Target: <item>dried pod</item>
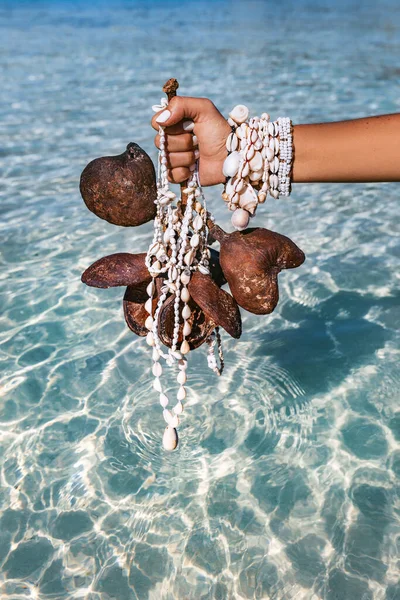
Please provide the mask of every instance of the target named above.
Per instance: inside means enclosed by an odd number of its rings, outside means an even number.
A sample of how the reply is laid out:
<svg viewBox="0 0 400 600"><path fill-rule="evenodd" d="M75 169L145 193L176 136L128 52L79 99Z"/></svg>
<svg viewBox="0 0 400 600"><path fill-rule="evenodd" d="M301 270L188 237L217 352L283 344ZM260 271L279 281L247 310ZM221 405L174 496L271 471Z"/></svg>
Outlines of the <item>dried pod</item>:
<svg viewBox="0 0 400 600"><path fill-rule="evenodd" d="M216 326L222 326L233 338L239 338L242 332L240 311L234 298L227 292L219 288L209 275L204 275L199 272L194 272L188 287L191 296L195 302L201 308L208 318L212 320Z"/></svg>
<svg viewBox="0 0 400 600"><path fill-rule="evenodd" d="M141 284L127 287L123 300L123 307L125 320L127 325L131 331L140 336L146 336L149 331L145 325L145 321L150 316L145 307L145 304L149 299L146 282L142 282ZM159 291L162 284L162 279L156 279L156 289L154 294L152 303L153 313L154 314L157 304Z"/></svg>
<svg viewBox="0 0 400 600"><path fill-rule="evenodd" d="M156 207L154 203L157 194L156 187L156 177L153 164L149 156L136 143L130 143L123 154L116 156L98 158L90 162L81 174L80 185L80 191L83 199L88 208L99 217L113 224L123 226L137 226L152 220L156 214Z"/></svg>
<svg viewBox="0 0 400 600"><path fill-rule="evenodd" d="M267 314L272 312L276 306L279 298L278 283L278 275L281 270L300 266L305 261L305 255L288 237L262 228L251 228L241 232L235 232L228 234L214 224L209 224L212 236L220 242L220 263L233 295L238 304L245 309L255 314Z"/></svg>
<svg viewBox="0 0 400 600"><path fill-rule="evenodd" d="M123 307L125 320L127 325L135 334L143 337L147 335L148 330L145 326L145 322L148 316L147 312L144 305L148 297L145 283L138 286L127 286L123 301Z"/></svg>
<svg viewBox="0 0 400 600"><path fill-rule="evenodd" d="M145 264L146 253L135 254L125 253L116 253L102 258L98 260L86 269L81 278L82 282L89 286L101 288L105 288L121 286L139 285L143 283L149 284L151 276Z"/></svg>
<svg viewBox="0 0 400 600"><path fill-rule="evenodd" d="M212 278L219 287L220 287L226 283L226 280L219 262L219 253L216 249L209 248L210 254L209 263L209 267L211 274Z"/></svg>
<svg viewBox="0 0 400 600"><path fill-rule="evenodd" d="M188 304L191 311L191 315L187 321L191 328L191 332L186 339L189 344L190 349L192 350L202 345L215 328L215 322L208 318L196 303L191 299ZM172 342L174 330L174 308L175 296L171 295L164 303L160 311L158 322L158 332L161 342L168 347L172 347ZM181 315L184 303L180 303L180 326L178 338L178 347L183 339L182 331L183 329L183 320Z"/></svg>

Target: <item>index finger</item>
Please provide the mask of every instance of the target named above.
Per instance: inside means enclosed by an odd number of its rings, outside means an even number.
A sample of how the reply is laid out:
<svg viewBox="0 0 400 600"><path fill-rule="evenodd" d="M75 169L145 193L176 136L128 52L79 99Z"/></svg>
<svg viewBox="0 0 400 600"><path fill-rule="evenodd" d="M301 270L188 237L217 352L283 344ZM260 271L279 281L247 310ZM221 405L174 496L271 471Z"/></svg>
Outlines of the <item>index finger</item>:
<svg viewBox="0 0 400 600"><path fill-rule="evenodd" d="M165 133L168 135L178 135L184 133L192 132L194 125L193 121L187 120L182 120L176 124L168 127L164 128ZM160 124L156 122L156 117L162 113L158 113L153 116L151 123L152 127L158 132L160 128Z"/></svg>

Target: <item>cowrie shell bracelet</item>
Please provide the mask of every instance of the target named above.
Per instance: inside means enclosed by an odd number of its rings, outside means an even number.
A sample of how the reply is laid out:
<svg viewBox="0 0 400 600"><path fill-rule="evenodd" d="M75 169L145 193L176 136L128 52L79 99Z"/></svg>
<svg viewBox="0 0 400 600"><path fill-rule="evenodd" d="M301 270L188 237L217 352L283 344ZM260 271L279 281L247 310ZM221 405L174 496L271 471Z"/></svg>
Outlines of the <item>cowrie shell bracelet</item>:
<svg viewBox="0 0 400 600"><path fill-rule="evenodd" d="M228 207L233 213L231 221L233 226L239 231L244 229L248 226L250 218L255 214L258 205L265 202L268 194L276 199L282 196L288 196L291 191L291 175L293 156L292 133L293 129L291 120L286 117L280 117L274 122L270 121L270 117L267 113L249 119L249 109L243 105L236 105L229 114L228 122L232 129L227 139L226 144L228 155L224 162L223 173L227 179L222 196Z"/></svg>

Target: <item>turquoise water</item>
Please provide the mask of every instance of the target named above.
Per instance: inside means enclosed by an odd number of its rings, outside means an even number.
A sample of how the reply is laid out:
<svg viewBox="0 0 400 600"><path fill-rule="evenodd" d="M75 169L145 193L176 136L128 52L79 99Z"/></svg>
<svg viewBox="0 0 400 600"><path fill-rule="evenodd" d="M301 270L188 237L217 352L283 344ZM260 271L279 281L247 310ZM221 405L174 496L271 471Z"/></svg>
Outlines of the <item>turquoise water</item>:
<svg viewBox="0 0 400 600"><path fill-rule="evenodd" d="M208 369L203 349L190 356L190 393L182 423L180 450L172 455L161 451L160 439L164 424L156 393L152 392L149 349L124 326L121 289L91 290L80 283L80 273L96 258L118 251L143 251L151 238L151 224L134 230L115 227L94 217L79 198L78 183L81 170L93 157L122 152L129 141L137 142L153 155L150 105L158 101L162 84L170 75L180 79L182 95L209 95L225 114L237 102L248 104L253 114L289 115L295 123L343 119L400 111L400 9L398 3L309 2L261 3L76 3L2 2L0 9L1 68L0 137L1 260L0 407L1 488L0 519L1 599L173 600L210 599L337 600L398 600L400 530L398 484L400 470L399 351L398 236L399 184L337 185L296 185L290 198L267 202L257 215L257 223L292 237L308 256L301 269L281 274L281 302L273 315L263 318L244 313L244 333L239 343L225 336L226 372L218 381ZM229 228L229 216L215 188L207 194L219 224Z"/></svg>

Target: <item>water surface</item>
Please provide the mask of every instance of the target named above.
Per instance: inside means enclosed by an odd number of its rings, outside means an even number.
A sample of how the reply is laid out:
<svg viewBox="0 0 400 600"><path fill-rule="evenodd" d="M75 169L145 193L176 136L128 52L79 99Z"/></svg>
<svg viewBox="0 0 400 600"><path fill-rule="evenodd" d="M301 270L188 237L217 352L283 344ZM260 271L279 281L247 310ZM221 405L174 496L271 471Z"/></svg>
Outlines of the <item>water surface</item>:
<svg viewBox="0 0 400 600"><path fill-rule="evenodd" d="M182 94L210 96L225 114L238 102L247 104L255 115L267 110L273 118L289 115L295 123L345 119L400 111L400 9L398 3L310 2L250 2L134 3L78 3L2 2L0 9L1 68L0 139L1 282L0 299L0 435L1 461L0 527L1 597L6 599L171 600L227 599L322 600L398 600L400 432L398 350L399 184L337 185L296 185L290 198L267 202L257 213L257 223L292 237L308 256L303 268L281 274L281 302L272 316L244 315L244 334L239 342L224 337L227 371L218 381L208 369L203 349L190 356L189 397L182 422L180 451L170 455L161 450L162 414L151 385L149 349L124 326L121 289L91 290L80 283L80 273L97 258L118 251L144 251L151 237L151 224L135 230L115 227L94 217L85 207L77 191L80 172L92 157L121 153L129 141L137 141L154 157L149 107L160 99L160 88L170 75L179 78ZM229 228L229 216L216 188L207 192L218 223Z"/></svg>

